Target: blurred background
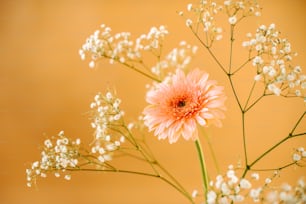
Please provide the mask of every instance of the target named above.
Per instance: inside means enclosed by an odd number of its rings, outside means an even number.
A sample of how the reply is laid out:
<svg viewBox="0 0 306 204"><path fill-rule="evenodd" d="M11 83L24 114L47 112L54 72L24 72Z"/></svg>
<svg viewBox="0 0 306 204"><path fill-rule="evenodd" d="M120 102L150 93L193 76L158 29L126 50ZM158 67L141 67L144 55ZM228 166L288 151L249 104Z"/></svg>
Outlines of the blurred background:
<svg viewBox="0 0 306 204"><path fill-rule="evenodd" d="M0 0L0 181L0 204L42 203L73 204L85 203L92 204L105 203L109 204L130 203L189 203L186 199L168 185L157 179L131 175L80 172L72 174L72 181L56 178L52 175L45 179L39 179L37 187L29 188L26 185L25 169L29 167L30 163L40 158L40 147L47 136L55 135L62 130L71 138L81 138L84 144L89 144L93 137L93 131L85 113L89 110L89 105L97 92L104 92L107 87L115 87L119 96L122 100L127 120L135 120L146 104L144 98L146 90L144 85L150 81L120 65L112 65L102 62L97 69L90 69L87 61L81 61L78 54L79 49L87 37L91 34L103 23L111 27L113 32L130 31L134 37L147 32L153 26L165 25L171 34L166 38L165 50L169 51L182 40L199 45L185 25L185 20L177 15L176 11L185 10L190 0L171 1L163 0L83 0ZM257 107L248 113L246 126L249 133L247 141L249 157L251 161L272 145L286 136L305 109L304 100L269 97L259 103ZM251 18L249 23L244 23L238 33L242 38L237 43L237 52L243 51L239 44L247 32L254 32L258 25L274 23L284 36L288 38L294 51L300 53L294 62L302 67L305 74L306 60L305 38L306 34L306 2L302 0L261 0L260 4L263 8L261 18ZM210 73L210 77L218 80L221 85L225 86L228 96L226 118L222 129L211 127L208 131L223 173L229 164L236 164L243 159L240 114L230 89L227 79L201 46L191 66L202 68ZM190 192L201 187L201 179L197 155L193 143L182 141L172 145L165 141L159 141L154 136L148 135L148 141L160 162L166 166ZM306 146L306 139L301 137L290 140L260 162L256 167L278 167L290 162L294 147ZM277 182L287 181L294 184L300 176L306 176L305 169L293 167L282 172ZM207 155L208 168L213 178L216 174L205 140L202 140L204 151ZM237 94L244 94L244 88L250 89L249 79L240 76L240 80L235 82L241 89ZM227 53L226 48L219 42L215 51L222 59L226 59ZM298 127L297 132L305 131L306 119ZM268 172L265 176L271 176L274 172Z"/></svg>

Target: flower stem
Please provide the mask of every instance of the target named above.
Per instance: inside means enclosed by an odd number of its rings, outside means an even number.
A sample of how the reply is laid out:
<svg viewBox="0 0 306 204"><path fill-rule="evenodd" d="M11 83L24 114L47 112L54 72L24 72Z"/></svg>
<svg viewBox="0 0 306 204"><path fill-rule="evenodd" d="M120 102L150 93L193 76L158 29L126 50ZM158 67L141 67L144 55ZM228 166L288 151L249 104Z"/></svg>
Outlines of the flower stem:
<svg viewBox="0 0 306 204"><path fill-rule="evenodd" d="M201 144L198 138L195 142L200 162L202 176L204 188L204 192L205 196L206 197L208 189L208 173L206 167L204 156L202 149Z"/></svg>
<svg viewBox="0 0 306 204"><path fill-rule="evenodd" d="M203 129L205 128L201 128L202 133L205 137L206 140L209 147L209 148L214 164L218 174L219 172L220 174L220 169L216 155L212 145L210 135Z"/></svg>

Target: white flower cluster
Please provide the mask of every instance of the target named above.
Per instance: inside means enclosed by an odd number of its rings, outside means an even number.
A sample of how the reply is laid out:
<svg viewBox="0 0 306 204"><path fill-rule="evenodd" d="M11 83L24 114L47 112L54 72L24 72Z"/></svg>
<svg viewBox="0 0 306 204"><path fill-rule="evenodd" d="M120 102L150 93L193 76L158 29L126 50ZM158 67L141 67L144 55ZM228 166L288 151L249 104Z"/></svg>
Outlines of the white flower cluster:
<svg viewBox="0 0 306 204"><path fill-rule="evenodd" d="M243 18L250 16L261 16L261 10L259 6L256 1L252 0L242 0L238 1L234 0L225 0L222 6L217 3L217 2L209 0L201 0L199 4L196 5L190 4L187 5L187 11L193 13L195 16L195 18L186 18L186 26L190 28L197 33L201 27L205 33L206 37L206 46L210 47L215 40L221 40L223 36L222 35L222 28L216 25L216 15L220 13L225 13L228 18L228 22L232 25L236 24ZM183 12L179 12L179 15L183 16L184 14Z"/></svg>
<svg viewBox="0 0 306 204"><path fill-rule="evenodd" d="M234 202L244 202L248 191L249 193L250 191L250 197L254 198L255 198L255 194L253 197L251 196L253 195L255 190L251 189L252 185L250 181L248 179L244 178L240 178L237 176L235 171L232 165L230 165L226 175L219 175L217 176L215 181L211 181L210 184L210 189L207 194L207 203L210 204L226 204ZM258 180L259 176L258 174L254 174L253 179Z"/></svg>
<svg viewBox="0 0 306 204"><path fill-rule="evenodd" d="M251 0L241 0L237 1L233 0L225 0L224 3L224 9L225 13L229 16L228 21L231 25L234 25L243 18L249 16L260 16L261 14L261 10L259 4L258 5L257 1Z"/></svg>
<svg viewBox="0 0 306 204"><path fill-rule="evenodd" d="M71 175L66 173L65 171L70 168L72 169L77 167L79 163L79 159L80 155L79 151L81 142L79 138L74 141L65 136L63 130L57 135L45 140L43 150L41 153L41 161L36 161L32 163L31 168L26 169L27 181L27 186L30 187L36 183L37 176L43 177L43 178L47 176L47 173L54 172L55 177L60 177L60 172L65 173L64 177L67 181L71 179Z"/></svg>
<svg viewBox="0 0 306 204"><path fill-rule="evenodd" d="M292 156L292 160L295 162L298 162L306 158L306 152L304 148L302 147L300 147L296 149L295 150Z"/></svg>
<svg viewBox="0 0 306 204"><path fill-rule="evenodd" d="M152 73L156 75L161 77L162 73L163 75L163 70L172 67L176 69L184 69L190 62L192 58L196 53L198 48L197 46L193 46L189 44L184 41L181 41L178 48L175 48L169 52L169 53L165 58L164 60L157 62L157 64L151 68Z"/></svg>
<svg viewBox="0 0 306 204"><path fill-rule="evenodd" d="M291 45L286 38L280 38L280 32L276 29L274 23L268 26L262 25L256 31L255 36L248 32L247 36L250 40L242 42L242 46L248 48L250 54L255 53L252 63L257 70L257 74L254 79L257 81L263 81L267 88L270 92L276 95L292 96L305 97L306 81L306 75L302 73L302 70L300 66L295 66L291 65L292 58L297 55L291 49Z"/></svg>
<svg viewBox="0 0 306 204"><path fill-rule="evenodd" d="M266 198L268 204L269 203L274 204L278 203L293 204L305 204L306 202L306 185L303 179L299 179L296 186L292 186L288 184L283 184L280 189L272 190L274 191L269 192Z"/></svg>
<svg viewBox="0 0 306 204"><path fill-rule="evenodd" d="M160 28L152 27L148 33L149 34L143 34L135 40L136 41L131 40L131 35L129 32L125 32L117 33L113 35L111 33L111 28L106 26L102 23L101 29L96 31L89 37L86 40L79 52L81 59L85 59L87 54L89 54L91 58L89 65L91 68L95 67L96 61L102 58L106 58L110 60L110 63L117 62L128 65L132 66L136 63L142 63L142 59L143 51L149 51L155 54L159 51L164 39L168 32L164 25L159 27Z"/></svg>
<svg viewBox="0 0 306 204"><path fill-rule="evenodd" d="M209 43L211 43L215 40L221 40L222 38L222 28L217 26L216 23L215 15L217 15L222 9L222 5L218 5L216 2L203 0L200 3L196 5L190 4L187 5L187 12L195 15L195 18L194 17L186 19L186 26L191 28L194 32L198 32L198 29L201 28L206 34L206 36L210 39L207 39ZM184 15L184 13L179 11L179 15ZM191 20L194 18L195 20Z"/></svg>
<svg viewBox="0 0 306 204"><path fill-rule="evenodd" d="M121 100L115 97L113 93L107 92L105 96L99 93L94 98L94 102L92 102L90 106L92 110L93 108L92 115L92 121L91 125L95 130L95 137L93 146L91 149L91 154L97 154L97 159L102 163L108 161L112 159L112 153L119 148L122 143L125 142L125 136L121 134L123 132L118 130L123 126L123 122L122 118L124 113L119 107Z"/></svg>

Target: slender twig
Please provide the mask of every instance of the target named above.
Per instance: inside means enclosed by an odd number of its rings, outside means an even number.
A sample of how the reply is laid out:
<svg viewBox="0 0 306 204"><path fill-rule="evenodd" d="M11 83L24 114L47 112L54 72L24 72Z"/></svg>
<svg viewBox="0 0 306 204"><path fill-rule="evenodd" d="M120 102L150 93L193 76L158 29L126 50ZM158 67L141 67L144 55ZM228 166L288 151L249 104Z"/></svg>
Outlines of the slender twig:
<svg viewBox="0 0 306 204"><path fill-rule="evenodd" d="M234 36L234 25L231 25L230 30L230 53L229 57L230 55L229 62L229 69L228 73L231 74L232 65L233 53L233 49L234 39L235 41Z"/></svg>
<svg viewBox="0 0 306 204"><path fill-rule="evenodd" d="M251 168L250 171L279 171L286 168L291 166L297 164L297 161L292 162L290 163L277 168L273 168L263 169L255 169Z"/></svg>
<svg viewBox="0 0 306 204"><path fill-rule="evenodd" d="M86 171L103 172L112 172L123 173L134 174L139 175L152 177L161 179L162 180L167 183L173 187L183 195L193 204L194 204L194 202L191 196L185 192L183 192L180 188L170 181L164 177L158 174L154 174L143 172L134 171L126 170L122 170L118 169L114 170L104 169L87 169L85 168L81 169L77 169L67 168L64 170L69 171Z"/></svg>
<svg viewBox="0 0 306 204"><path fill-rule="evenodd" d="M255 79L252 86L252 87L249 94L246 102L244 108L245 111L246 109L246 108L253 93L256 83Z"/></svg>
<svg viewBox="0 0 306 204"><path fill-rule="evenodd" d="M245 107L244 112L247 112L256 104L265 96L268 96L264 94L262 94L259 98L254 101L249 107Z"/></svg>
<svg viewBox="0 0 306 204"><path fill-rule="evenodd" d="M299 118L297 122L294 126L290 133L284 138L277 143L275 144L270 148L262 154L249 165L247 167L244 172L242 177L245 177L246 174L250 169L253 166L264 157L273 150L289 139L294 137L297 135L293 136L295 134L293 134L295 130L302 120L306 112L305 110L304 112L300 118ZM302 134L297 134L300 136L305 135L306 133L300 133Z"/></svg>
<svg viewBox="0 0 306 204"><path fill-rule="evenodd" d="M186 197L189 197L189 200L192 201L193 204L193 200L192 198L189 194L185 189L172 174L157 161L156 160L156 164L155 162L156 166L157 166L172 180Z"/></svg>
<svg viewBox="0 0 306 204"><path fill-rule="evenodd" d="M232 75L236 74L238 72L247 64L256 57L251 57L253 58L248 58L248 60L241 65L234 71L233 70Z"/></svg>
<svg viewBox="0 0 306 204"><path fill-rule="evenodd" d="M245 165L248 166L248 161L247 150L246 137L245 122L245 112L242 112L242 128L243 142L243 146L245 161Z"/></svg>
<svg viewBox="0 0 306 204"><path fill-rule="evenodd" d="M204 129L205 128L201 128L202 134L204 135L209 147L209 148L214 164L218 174L219 172L220 174L220 169L216 155L212 145L210 137Z"/></svg>
<svg viewBox="0 0 306 204"><path fill-rule="evenodd" d="M228 74L226 70L219 60L217 58L208 45L204 43L200 37L199 37L197 33L196 34L192 28L191 30L192 32L199 41L207 50L211 56L212 56L215 61L219 66L225 74Z"/></svg>
<svg viewBox="0 0 306 204"><path fill-rule="evenodd" d="M297 122L293 128L290 133L292 135L296 129L299 124L302 120L306 113L306 111L304 111L300 118L299 118Z"/></svg>
<svg viewBox="0 0 306 204"><path fill-rule="evenodd" d="M236 100L236 102L237 102L241 112L245 112L244 111L241 104L235 89L232 79L231 75L232 76L233 75L228 74L228 80L229 78L231 88L233 92L234 96Z"/></svg>

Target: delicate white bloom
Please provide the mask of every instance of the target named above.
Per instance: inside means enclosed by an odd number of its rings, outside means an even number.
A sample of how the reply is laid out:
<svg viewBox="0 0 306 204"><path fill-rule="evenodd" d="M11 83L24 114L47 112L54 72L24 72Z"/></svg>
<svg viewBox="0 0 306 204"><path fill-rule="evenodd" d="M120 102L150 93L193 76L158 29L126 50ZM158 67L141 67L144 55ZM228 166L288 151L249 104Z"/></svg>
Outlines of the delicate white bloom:
<svg viewBox="0 0 306 204"><path fill-rule="evenodd" d="M260 81L262 79L262 75L258 74L256 76L255 74L254 80L256 81Z"/></svg>
<svg viewBox="0 0 306 204"><path fill-rule="evenodd" d="M194 198L198 196L198 191L197 190L193 190L192 193L192 197Z"/></svg>
<svg viewBox="0 0 306 204"><path fill-rule="evenodd" d="M186 25L187 27L191 27L192 25L192 20L191 19L187 19L186 21Z"/></svg>
<svg viewBox="0 0 306 204"><path fill-rule="evenodd" d="M236 24L237 20L236 16L231 16L230 18L229 16L228 22L232 25Z"/></svg>
<svg viewBox="0 0 306 204"><path fill-rule="evenodd" d="M268 87L269 91L271 91L273 93L278 96L280 95L281 91L275 84L269 84Z"/></svg>
<svg viewBox="0 0 306 204"><path fill-rule="evenodd" d="M187 5L187 10L190 11L192 10L192 4L191 3Z"/></svg>
<svg viewBox="0 0 306 204"><path fill-rule="evenodd" d="M89 66L90 68L94 68L95 66L95 62L94 61L90 61Z"/></svg>
<svg viewBox="0 0 306 204"><path fill-rule="evenodd" d="M296 153L294 153L292 157L293 161L300 161L301 159L301 155Z"/></svg>
<svg viewBox="0 0 306 204"><path fill-rule="evenodd" d="M269 178L266 178L265 181L266 184L269 184L273 181Z"/></svg>
<svg viewBox="0 0 306 204"><path fill-rule="evenodd" d="M71 175L68 174L63 177L67 180L71 180Z"/></svg>
<svg viewBox="0 0 306 204"><path fill-rule="evenodd" d="M247 189L251 188L252 185L251 184L248 180L243 178L243 179L240 180L240 187L244 189Z"/></svg>
<svg viewBox="0 0 306 204"><path fill-rule="evenodd" d="M251 175L251 179L252 178L256 180L259 180L259 174L257 173L252 173Z"/></svg>
<svg viewBox="0 0 306 204"><path fill-rule="evenodd" d="M217 194L213 191L209 191L207 194L207 203L210 204L215 204L216 202Z"/></svg>

